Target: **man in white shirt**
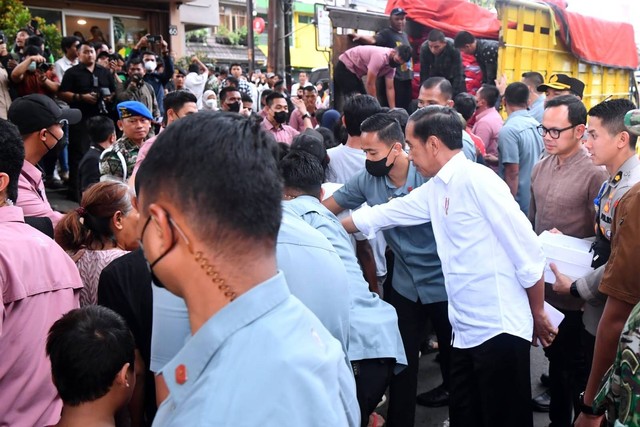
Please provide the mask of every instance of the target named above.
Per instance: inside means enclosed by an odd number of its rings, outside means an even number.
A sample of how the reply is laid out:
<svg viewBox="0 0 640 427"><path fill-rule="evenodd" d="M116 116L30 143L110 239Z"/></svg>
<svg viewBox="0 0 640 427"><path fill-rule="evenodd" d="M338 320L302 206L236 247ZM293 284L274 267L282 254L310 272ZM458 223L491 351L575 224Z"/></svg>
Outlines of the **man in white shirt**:
<svg viewBox="0 0 640 427"><path fill-rule="evenodd" d="M185 78L184 87L195 95L197 99L197 106L199 110L202 109L202 97L204 92L204 88L208 79L208 68L201 62L197 56L193 56L191 59L191 65L189 66L188 73Z"/></svg>
<svg viewBox="0 0 640 427"><path fill-rule="evenodd" d="M552 342L557 330L550 323L544 311L544 257L541 246L526 217L520 210L503 181L489 169L467 160L461 152L463 127L455 110L448 107L428 106L414 113L407 124L406 137L410 150L410 157L420 174L433 178L404 197L396 198L385 204L360 209L343 222L349 232L359 231L371 238L377 230L400 226L411 226L431 221L443 270L449 302L449 315L453 332L453 347L451 356L450 413L450 427L483 426L511 426L532 427L529 347L532 337L538 338L545 347ZM493 254L488 263L486 253Z"/></svg>
<svg viewBox="0 0 640 427"><path fill-rule="evenodd" d="M61 41L61 48L65 55L54 63L56 74L61 82L66 71L73 66L78 64L78 54L77 49L80 43L80 38L73 36L66 37L63 37Z"/></svg>

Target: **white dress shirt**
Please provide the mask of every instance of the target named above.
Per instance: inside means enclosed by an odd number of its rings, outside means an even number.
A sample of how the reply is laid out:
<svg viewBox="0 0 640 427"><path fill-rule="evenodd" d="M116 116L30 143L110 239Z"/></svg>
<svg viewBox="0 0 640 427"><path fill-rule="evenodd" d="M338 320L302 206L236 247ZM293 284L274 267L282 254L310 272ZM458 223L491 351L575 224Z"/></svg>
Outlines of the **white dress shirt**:
<svg viewBox="0 0 640 427"><path fill-rule="evenodd" d="M461 151L440 169L435 177L406 196L372 208L367 206L353 213L352 219L357 228L369 238L378 230L400 226L412 226L431 221L442 265L449 302L449 317L453 331L453 346L459 348L469 348L477 346L504 332L528 340L532 339L533 321L526 289L534 285L542 277L545 261L541 246L526 216L522 213L505 183L490 168L468 161Z"/></svg>

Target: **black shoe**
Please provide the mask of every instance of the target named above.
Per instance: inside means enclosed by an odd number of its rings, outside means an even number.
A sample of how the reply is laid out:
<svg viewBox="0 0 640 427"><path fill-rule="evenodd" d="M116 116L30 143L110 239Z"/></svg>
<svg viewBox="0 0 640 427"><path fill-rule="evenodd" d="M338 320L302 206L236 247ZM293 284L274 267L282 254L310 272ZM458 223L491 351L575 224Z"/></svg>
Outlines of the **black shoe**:
<svg viewBox="0 0 640 427"><path fill-rule="evenodd" d="M441 385L433 389L424 393L419 394L416 398L417 403L420 405L430 407L438 407L447 406L449 403L449 392Z"/></svg>
<svg viewBox="0 0 640 427"><path fill-rule="evenodd" d="M536 397L532 398L531 402L533 410L537 412L549 412L550 400L550 396L547 390Z"/></svg>
<svg viewBox="0 0 640 427"><path fill-rule="evenodd" d="M44 185L45 183L45 188L49 190L60 190L68 188L62 180L51 177L48 178L45 178Z"/></svg>
<svg viewBox="0 0 640 427"><path fill-rule="evenodd" d="M545 387L550 388L551 384L550 383L550 378L548 374L541 374L540 379L540 383Z"/></svg>

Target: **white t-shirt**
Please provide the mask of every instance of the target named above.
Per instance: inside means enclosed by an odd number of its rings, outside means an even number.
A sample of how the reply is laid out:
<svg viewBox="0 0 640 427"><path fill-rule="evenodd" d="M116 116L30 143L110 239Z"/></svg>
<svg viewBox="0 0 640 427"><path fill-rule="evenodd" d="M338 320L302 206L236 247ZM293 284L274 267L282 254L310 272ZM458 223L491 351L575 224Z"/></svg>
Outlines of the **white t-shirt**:
<svg viewBox="0 0 640 427"><path fill-rule="evenodd" d="M204 91L205 86L208 79L208 73L199 74L194 72L189 72L185 78L185 88L191 92L196 96L197 100L197 107L199 110L202 109L202 98Z"/></svg>

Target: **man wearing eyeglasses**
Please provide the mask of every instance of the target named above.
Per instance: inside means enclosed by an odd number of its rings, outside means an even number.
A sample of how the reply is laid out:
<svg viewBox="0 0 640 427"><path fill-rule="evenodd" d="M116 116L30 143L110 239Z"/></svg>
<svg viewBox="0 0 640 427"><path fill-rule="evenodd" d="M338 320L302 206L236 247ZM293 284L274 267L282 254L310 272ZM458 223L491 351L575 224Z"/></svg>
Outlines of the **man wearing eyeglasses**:
<svg viewBox="0 0 640 427"><path fill-rule="evenodd" d="M539 124L528 112L528 105L529 89L524 83L514 82L507 86L503 99L508 117L498 135L499 169L499 175L503 178L523 213L528 214L531 195L530 188L530 180L533 167L539 158L543 148L542 138L536 129Z"/></svg>
<svg viewBox="0 0 640 427"><path fill-rule="evenodd" d="M595 165L580 144L585 131L587 111L583 103L574 95L561 95L546 102L542 123L537 128L548 156L533 167L531 178L531 199L529 209L529 218L537 235L546 230L561 233L578 238L594 237L593 219L595 215L594 199L608 175L605 169ZM566 315L553 344L544 350L549 361L550 387L549 393L550 397L549 417L552 425L571 425L573 408L578 413L577 401L586 381L584 348L581 341L583 300L554 292L550 283L545 283L545 300Z"/></svg>

